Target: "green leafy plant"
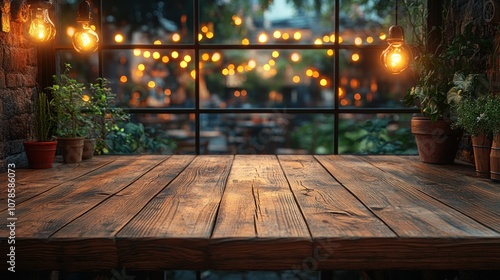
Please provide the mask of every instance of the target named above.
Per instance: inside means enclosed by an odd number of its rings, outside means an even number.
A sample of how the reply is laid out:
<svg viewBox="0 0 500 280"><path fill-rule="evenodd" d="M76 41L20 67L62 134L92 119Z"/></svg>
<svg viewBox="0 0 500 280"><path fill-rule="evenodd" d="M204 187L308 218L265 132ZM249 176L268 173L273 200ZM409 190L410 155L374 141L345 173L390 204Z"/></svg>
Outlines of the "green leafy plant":
<svg viewBox="0 0 500 280"><path fill-rule="evenodd" d="M88 126L87 125L86 138L96 138L96 150L97 154L102 154L107 146L106 141L107 136L112 132L116 124L128 120L130 116L121 108L115 106L116 102L116 94L112 92L109 81L105 78L98 78L95 83L90 83L90 95L89 100L87 103L87 109L86 114L88 121L93 124Z"/></svg>
<svg viewBox="0 0 500 280"><path fill-rule="evenodd" d="M55 114L56 126L56 134L60 137L67 137L72 138L79 137L83 137L85 133L85 126L88 122L83 111L86 106L83 93L85 89L84 85L71 77L69 75L71 68L70 64L65 64L65 70L62 74L53 76L54 84L47 88L52 94L52 99L50 104Z"/></svg>

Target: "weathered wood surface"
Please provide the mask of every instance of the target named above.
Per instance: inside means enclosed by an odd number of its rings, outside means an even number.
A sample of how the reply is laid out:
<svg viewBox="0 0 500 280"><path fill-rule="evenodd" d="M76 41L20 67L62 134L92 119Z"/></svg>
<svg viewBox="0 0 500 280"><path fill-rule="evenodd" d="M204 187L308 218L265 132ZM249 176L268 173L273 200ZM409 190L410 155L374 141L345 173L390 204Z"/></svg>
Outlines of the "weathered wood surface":
<svg viewBox="0 0 500 280"><path fill-rule="evenodd" d="M465 165L433 165L421 163L416 157L397 156L305 155L241 155L207 156L174 155L170 156L105 156L73 165L56 164L54 168L46 170L16 170L16 269L21 270L92 270L121 268L149 270L180 269L322 269L497 269L500 265L500 185L475 176L474 167ZM0 214L7 220L6 174L0 174L2 184ZM6 226L0 228L0 250L7 253L11 245L7 243L10 232ZM6 269L6 254L1 254L1 266Z"/></svg>

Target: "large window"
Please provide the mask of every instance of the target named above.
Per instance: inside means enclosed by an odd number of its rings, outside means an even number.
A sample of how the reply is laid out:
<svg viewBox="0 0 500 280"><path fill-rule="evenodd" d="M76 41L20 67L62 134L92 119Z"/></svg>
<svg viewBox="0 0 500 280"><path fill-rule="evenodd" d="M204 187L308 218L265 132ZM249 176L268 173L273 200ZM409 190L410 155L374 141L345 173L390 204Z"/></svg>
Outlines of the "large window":
<svg viewBox="0 0 500 280"><path fill-rule="evenodd" d="M131 115L130 124L121 124L121 143L115 134L112 152L120 153L128 151L125 137L147 137L148 141L162 141L164 149L144 148L138 152L165 153L204 153L217 154L240 153L384 153L399 154L416 152L409 128L412 111L402 107L400 100L412 84L411 70L393 76L383 71L379 61L380 54L387 45L385 39L390 25L394 24L394 1L346 0L327 1L247 0L220 0L126 1L120 0L92 1L94 24L102 40L98 52L88 55L77 54L72 48L70 39L79 0L58 1L58 35L56 43L56 63L61 69L66 62L72 65L74 75L83 81L92 82L98 77L108 78L117 97L117 105L126 108ZM404 18L405 9L399 9L399 19Z"/></svg>

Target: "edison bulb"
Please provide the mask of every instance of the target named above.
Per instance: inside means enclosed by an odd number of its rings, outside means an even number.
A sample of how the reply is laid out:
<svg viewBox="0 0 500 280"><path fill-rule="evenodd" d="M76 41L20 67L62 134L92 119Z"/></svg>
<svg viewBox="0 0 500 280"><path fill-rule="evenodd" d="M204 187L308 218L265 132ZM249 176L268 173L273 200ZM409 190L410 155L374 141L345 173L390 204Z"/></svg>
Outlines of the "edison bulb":
<svg viewBox="0 0 500 280"><path fill-rule="evenodd" d="M51 40L55 37L56 33L56 29L54 24L49 17L49 13L47 9L37 7L31 10L31 21L28 33L29 33L31 39L35 42L43 43Z"/></svg>
<svg viewBox="0 0 500 280"><path fill-rule="evenodd" d="M383 52L381 56L381 60L383 65L386 70L393 74L398 74L404 71L408 67L410 58L411 56L409 52L406 47L402 44L390 44L387 49Z"/></svg>
<svg viewBox="0 0 500 280"><path fill-rule="evenodd" d="M94 52L98 49L99 38L97 34L90 26L89 22L79 22L80 26L73 35L72 39L72 43L75 50L81 53L89 53Z"/></svg>

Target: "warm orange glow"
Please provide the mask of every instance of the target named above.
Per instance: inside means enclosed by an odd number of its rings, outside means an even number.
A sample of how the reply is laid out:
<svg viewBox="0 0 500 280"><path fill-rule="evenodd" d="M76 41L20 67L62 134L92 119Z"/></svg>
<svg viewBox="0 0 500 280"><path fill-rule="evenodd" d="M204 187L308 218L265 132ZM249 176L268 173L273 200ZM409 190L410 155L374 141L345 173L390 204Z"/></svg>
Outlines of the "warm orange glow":
<svg viewBox="0 0 500 280"><path fill-rule="evenodd" d="M294 83L299 83L301 80L299 76L294 76L292 79Z"/></svg>
<svg viewBox="0 0 500 280"><path fill-rule="evenodd" d="M85 94L85 95L82 96L82 100L85 102L89 102L90 100L90 96Z"/></svg>
<svg viewBox="0 0 500 280"><path fill-rule="evenodd" d="M182 39L181 38L180 34L176 33L175 32L172 36L172 41L174 42L178 42Z"/></svg>
<svg viewBox="0 0 500 280"><path fill-rule="evenodd" d="M271 66L275 66L276 62L275 61L271 59L272 60L269 60L268 64Z"/></svg>
<svg viewBox="0 0 500 280"><path fill-rule="evenodd" d="M273 36L274 38L278 39L282 36L281 31L277 30L275 32L274 30Z"/></svg>
<svg viewBox="0 0 500 280"><path fill-rule="evenodd" d="M151 56L151 55L150 51L144 51L143 53L143 57L146 58L152 57Z"/></svg>
<svg viewBox="0 0 500 280"><path fill-rule="evenodd" d="M74 34L76 30L74 27L70 26L68 28L67 26L66 32L67 36L71 38Z"/></svg>
<svg viewBox="0 0 500 280"><path fill-rule="evenodd" d="M374 42L374 38L372 36L368 36L366 39L366 42L370 44Z"/></svg>
<svg viewBox="0 0 500 280"><path fill-rule="evenodd" d="M312 69L308 69L306 70L306 74L308 77L312 77L313 75L313 70Z"/></svg>
<svg viewBox="0 0 500 280"><path fill-rule="evenodd" d="M354 43L356 45L361 45L363 42L362 38L360 37L356 37Z"/></svg>
<svg viewBox="0 0 500 280"><path fill-rule="evenodd" d="M133 55L136 56L140 56L142 52L141 51L140 49L134 49L133 51Z"/></svg>
<svg viewBox="0 0 500 280"><path fill-rule="evenodd" d="M154 88L156 85L157 84L153 81L149 81L147 85L148 85L149 88Z"/></svg>
<svg viewBox="0 0 500 280"><path fill-rule="evenodd" d="M351 56L351 60L354 62L356 62L360 60L360 55L357 53L353 53Z"/></svg>
<svg viewBox="0 0 500 280"><path fill-rule="evenodd" d="M238 66L236 70L237 70L238 73L243 73L245 69L241 64L240 66Z"/></svg>
<svg viewBox="0 0 500 280"><path fill-rule="evenodd" d="M206 36L208 39L212 39L214 37L214 33L212 32L208 32L207 31Z"/></svg>
<svg viewBox="0 0 500 280"><path fill-rule="evenodd" d="M138 77L143 77L144 76L144 72L139 70L137 71L136 71L135 75Z"/></svg>
<svg viewBox="0 0 500 280"><path fill-rule="evenodd" d="M153 58L157 60L158 58L159 60L161 56L159 52L154 52L153 54Z"/></svg>
<svg viewBox="0 0 500 280"><path fill-rule="evenodd" d="M397 74L403 72L408 66L410 58L410 54L403 44L399 44L393 43L395 44L390 44L388 48L382 53L381 58L384 68L388 71L393 74Z"/></svg>
<svg viewBox="0 0 500 280"><path fill-rule="evenodd" d="M234 92L234 96L236 97L240 97L241 93L241 92L237 90L235 91Z"/></svg>
<svg viewBox="0 0 500 280"><path fill-rule="evenodd" d="M229 70L226 68L225 67L222 71L222 74L225 76L229 75Z"/></svg>
<svg viewBox="0 0 500 280"><path fill-rule="evenodd" d="M201 32L203 33L207 33L209 30L208 26L205 25L201 27Z"/></svg>
<svg viewBox="0 0 500 280"><path fill-rule="evenodd" d="M263 67L263 68L265 71L269 71L271 68L272 67L268 64L265 64Z"/></svg>
<svg viewBox="0 0 500 280"><path fill-rule="evenodd" d="M288 33L283 33L282 35L282 39L287 40L291 37L290 36Z"/></svg>
<svg viewBox="0 0 500 280"><path fill-rule="evenodd" d="M31 17L31 21L28 32L32 40L38 43L42 43L47 42L51 40L55 37L56 31L55 25L54 25L49 16L48 9L36 8L30 13L32 13ZM3 7L2 12L3 14Z"/></svg>
<svg viewBox="0 0 500 280"><path fill-rule="evenodd" d="M266 43L268 41L268 37L267 34L263 33L261 33L258 37L258 42L262 43Z"/></svg>
<svg viewBox="0 0 500 280"><path fill-rule="evenodd" d="M329 56L333 56L334 54L334 50L330 49L328 50L327 51L327 55Z"/></svg>
<svg viewBox="0 0 500 280"><path fill-rule="evenodd" d="M272 54L273 59L274 58L278 58L280 54L278 51L273 51Z"/></svg>
<svg viewBox="0 0 500 280"><path fill-rule="evenodd" d="M139 64L137 67L139 71L144 71L145 69L145 65L143 64Z"/></svg>
<svg viewBox="0 0 500 280"><path fill-rule="evenodd" d="M185 55L184 57L184 61L189 62L191 62L192 61L192 57L189 55Z"/></svg>
<svg viewBox="0 0 500 280"><path fill-rule="evenodd" d="M323 40L322 38L323 42L327 43L330 42L330 36L327 35L323 36Z"/></svg>
<svg viewBox="0 0 500 280"><path fill-rule="evenodd" d="M170 96L172 92L171 91L170 89L166 89L165 88L164 93L166 96Z"/></svg>
<svg viewBox="0 0 500 280"><path fill-rule="evenodd" d="M86 21L82 22L79 22L79 26L73 35L72 39L72 43L75 50L81 53L91 53L96 51L98 47L99 40L99 36L97 34L94 30L96 26L92 26Z"/></svg>
<svg viewBox="0 0 500 280"><path fill-rule="evenodd" d="M118 34L115 35L114 39L116 43L121 43L125 40L124 39L123 35L118 33Z"/></svg>
<svg viewBox="0 0 500 280"><path fill-rule="evenodd" d="M387 36L384 32L382 32L379 34L379 38L382 40L386 40Z"/></svg>
<svg viewBox="0 0 500 280"><path fill-rule="evenodd" d="M120 77L120 82L125 83L129 80L128 79L127 76L123 75Z"/></svg>
<svg viewBox="0 0 500 280"><path fill-rule="evenodd" d="M294 39L296 40L300 40L302 38L302 34L301 33L297 31L297 32L294 33Z"/></svg>
<svg viewBox="0 0 500 280"><path fill-rule="evenodd" d="M248 66L252 69L254 69L257 65L255 60L251 60L248 62Z"/></svg>
<svg viewBox="0 0 500 280"><path fill-rule="evenodd" d="M327 80L323 78L323 79L320 80L320 85L324 87L328 85L328 81Z"/></svg>
<svg viewBox="0 0 500 280"><path fill-rule="evenodd" d="M354 89L358 88L360 83L359 84L359 80L355 79L351 79L350 83L350 87Z"/></svg>
<svg viewBox="0 0 500 280"><path fill-rule="evenodd" d="M210 59L210 55L207 53L203 53L201 57L202 60L204 61L208 61Z"/></svg>
<svg viewBox="0 0 500 280"><path fill-rule="evenodd" d="M342 86L346 86L348 82L348 81L347 77L344 76L340 78L340 83Z"/></svg>
<svg viewBox="0 0 500 280"><path fill-rule="evenodd" d="M192 78L192 79L196 79L196 70L192 70L190 73L190 74Z"/></svg>
<svg viewBox="0 0 500 280"><path fill-rule="evenodd" d="M219 61L221 58L221 54L217 52L213 54L212 57L212 61L215 62Z"/></svg>
<svg viewBox="0 0 500 280"><path fill-rule="evenodd" d="M168 56L163 56L162 59L163 64L164 63L168 63L170 60Z"/></svg>
<svg viewBox="0 0 500 280"><path fill-rule="evenodd" d="M243 40L242 38L242 45L249 45L250 43L249 39L248 38L244 38Z"/></svg>
<svg viewBox="0 0 500 280"><path fill-rule="evenodd" d="M340 105L342 106L346 106L349 105L350 101L349 103L349 100L345 99L343 99L340 101Z"/></svg>
<svg viewBox="0 0 500 280"><path fill-rule="evenodd" d="M296 62L300 61L301 58L299 54L297 53L292 53L291 58L292 61Z"/></svg>
<svg viewBox="0 0 500 280"><path fill-rule="evenodd" d="M242 20L241 17L235 15L235 16L232 17L233 20L235 25L238 26L242 24Z"/></svg>
<svg viewBox="0 0 500 280"><path fill-rule="evenodd" d="M175 59L177 59L179 57L179 53L177 51L173 51L171 54L171 57Z"/></svg>
<svg viewBox="0 0 500 280"><path fill-rule="evenodd" d="M317 78L319 78L319 74L320 75L318 71L314 70L316 71L313 71L313 73L312 77Z"/></svg>
<svg viewBox="0 0 500 280"><path fill-rule="evenodd" d="M330 41L333 43L336 41L335 34L331 34L333 35L330 35Z"/></svg>
<svg viewBox="0 0 500 280"><path fill-rule="evenodd" d="M246 96L248 94L246 90L242 90L241 92L241 96Z"/></svg>
<svg viewBox="0 0 500 280"><path fill-rule="evenodd" d="M152 43L155 45L161 45L162 44L160 40L156 40Z"/></svg>
<svg viewBox="0 0 500 280"><path fill-rule="evenodd" d="M315 45L322 45L323 43L323 41L319 38L317 38L314 42Z"/></svg>
<svg viewBox="0 0 500 280"><path fill-rule="evenodd" d="M203 39L203 35L201 34L202 33L198 34L198 41L201 41Z"/></svg>
<svg viewBox="0 0 500 280"><path fill-rule="evenodd" d="M181 68L187 68L188 64L186 61L181 61L179 64Z"/></svg>
<svg viewBox="0 0 500 280"><path fill-rule="evenodd" d="M360 93L356 93L354 94L354 98L356 101L360 101L362 97Z"/></svg>

